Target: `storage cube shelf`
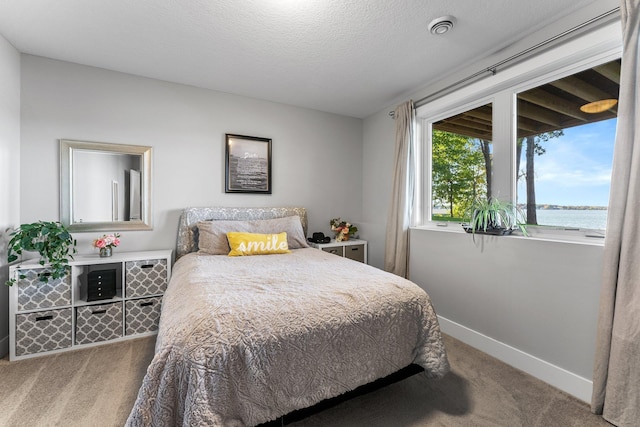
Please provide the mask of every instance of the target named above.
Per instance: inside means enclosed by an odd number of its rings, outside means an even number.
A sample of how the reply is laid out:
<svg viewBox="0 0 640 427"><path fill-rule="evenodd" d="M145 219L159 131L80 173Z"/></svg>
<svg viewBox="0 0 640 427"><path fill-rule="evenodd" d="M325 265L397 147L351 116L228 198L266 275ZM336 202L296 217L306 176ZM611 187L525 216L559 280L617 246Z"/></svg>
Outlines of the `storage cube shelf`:
<svg viewBox="0 0 640 427"><path fill-rule="evenodd" d="M10 277L16 279L16 283L10 288L10 360L16 360L54 353L157 333L162 298L170 277L172 250L113 253L113 257L103 258L96 255L77 255L69 264L68 274L61 278L44 283L39 280L43 274L50 274L46 266L41 266L37 259L25 261L10 267Z"/></svg>

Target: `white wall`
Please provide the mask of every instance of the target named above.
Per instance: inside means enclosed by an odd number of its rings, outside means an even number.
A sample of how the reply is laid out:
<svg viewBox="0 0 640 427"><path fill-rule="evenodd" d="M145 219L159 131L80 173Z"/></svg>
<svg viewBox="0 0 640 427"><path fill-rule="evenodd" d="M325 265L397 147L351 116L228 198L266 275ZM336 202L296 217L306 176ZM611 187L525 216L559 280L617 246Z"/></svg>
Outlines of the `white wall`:
<svg viewBox="0 0 640 427"><path fill-rule="evenodd" d="M0 358L8 353L8 288L4 284L8 278L7 251L7 245L9 238L7 230L16 226L19 222L20 181L19 172L20 148L20 54L0 35Z"/></svg>
<svg viewBox="0 0 640 427"><path fill-rule="evenodd" d="M357 224L361 220L362 192L362 120L150 79L28 55L22 55L21 222L59 219L59 139L67 139L153 146L153 231L122 232L120 251L174 247L179 213L182 208L192 206L303 206L308 208L310 231L330 232L329 219L339 216ZM224 134L229 133L272 138L273 195L224 194ZM96 252L89 244L102 233L73 233L80 253ZM360 236L367 237L364 228Z"/></svg>
<svg viewBox="0 0 640 427"><path fill-rule="evenodd" d="M521 242L507 238L496 247L489 245L481 252L465 234L435 230L412 230L410 254L411 279L425 287L432 294L436 311L443 317L441 324L447 333L498 357L585 400L590 400L591 369L594 354L595 320L598 302L601 261L601 247L528 240ZM490 54L435 81L400 96L385 109L365 119L363 130L363 214L369 229L377 231L368 235L371 264L383 267L386 219L390 197L391 173L394 151L395 123L387 114L398 104L410 99L418 100L553 36L619 6L618 0L602 0L566 17L496 53ZM492 275L470 287L469 279L484 274ZM535 263L528 261L527 256L533 256ZM498 275L491 267L499 267Z"/></svg>

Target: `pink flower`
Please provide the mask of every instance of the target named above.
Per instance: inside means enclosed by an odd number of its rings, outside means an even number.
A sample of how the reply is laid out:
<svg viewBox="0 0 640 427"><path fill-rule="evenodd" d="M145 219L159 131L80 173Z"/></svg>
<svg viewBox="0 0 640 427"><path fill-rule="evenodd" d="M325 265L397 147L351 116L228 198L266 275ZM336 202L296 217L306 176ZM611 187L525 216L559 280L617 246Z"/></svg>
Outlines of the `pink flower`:
<svg viewBox="0 0 640 427"><path fill-rule="evenodd" d="M107 235L106 234L99 238L93 241L93 246L101 249L107 247L117 247L120 243L120 238L119 240L120 234L118 233L115 233Z"/></svg>

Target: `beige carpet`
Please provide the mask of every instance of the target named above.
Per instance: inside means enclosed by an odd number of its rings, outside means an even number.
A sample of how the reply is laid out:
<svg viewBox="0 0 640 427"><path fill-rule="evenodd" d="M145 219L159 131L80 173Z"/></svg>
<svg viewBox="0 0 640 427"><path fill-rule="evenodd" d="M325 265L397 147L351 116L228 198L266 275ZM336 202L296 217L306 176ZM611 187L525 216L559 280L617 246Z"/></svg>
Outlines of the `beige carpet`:
<svg viewBox="0 0 640 427"><path fill-rule="evenodd" d="M577 426L611 426L599 417L591 414L587 404L575 399L452 338L445 337L452 370L442 381L430 381L418 375L346 402L293 424L297 427L334 426L361 427L450 426ZM99 427L122 426L133 404L140 383L153 352L154 338L145 338L11 363L0 359L0 426L94 426Z"/></svg>
<svg viewBox="0 0 640 427"><path fill-rule="evenodd" d="M27 427L48 426L94 426L99 427L122 426L131 409L147 367L153 355L155 337L133 340L14 362L0 361L0 426L23 426Z"/></svg>

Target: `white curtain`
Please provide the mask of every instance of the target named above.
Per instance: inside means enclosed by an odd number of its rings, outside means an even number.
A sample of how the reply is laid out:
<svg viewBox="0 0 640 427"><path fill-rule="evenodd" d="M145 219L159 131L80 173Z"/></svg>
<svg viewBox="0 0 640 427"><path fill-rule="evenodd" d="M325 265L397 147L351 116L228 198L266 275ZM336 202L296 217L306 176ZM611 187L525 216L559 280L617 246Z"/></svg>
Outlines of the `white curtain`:
<svg viewBox="0 0 640 427"><path fill-rule="evenodd" d="M408 246L409 242L408 235L411 219L414 196L415 174L415 151L413 146L414 132L414 108L412 100L399 105L395 110L394 115L396 129L395 142L394 170L390 208L387 222L384 269L402 277L408 277Z"/></svg>
<svg viewBox="0 0 640 427"><path fill-rule="evenodd" d="M604 250L603 280L601 294L594 371L592 411L603 415L604 419L618 426L640 426L640 125L640 77L637 72L640 61L638 46L640 23L640 0L622 0L621 7L623 46L617 130L614 154L607 228Z"/></svg>

